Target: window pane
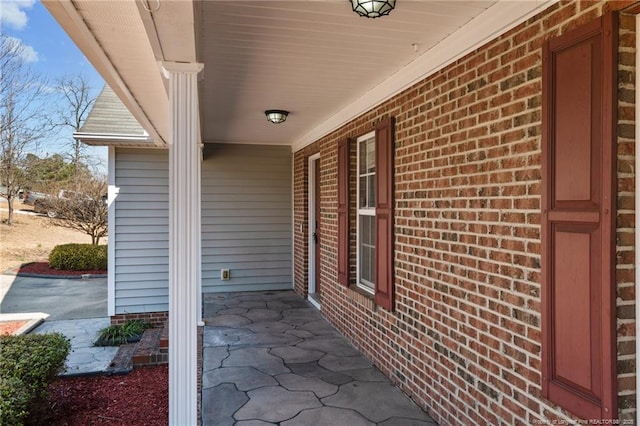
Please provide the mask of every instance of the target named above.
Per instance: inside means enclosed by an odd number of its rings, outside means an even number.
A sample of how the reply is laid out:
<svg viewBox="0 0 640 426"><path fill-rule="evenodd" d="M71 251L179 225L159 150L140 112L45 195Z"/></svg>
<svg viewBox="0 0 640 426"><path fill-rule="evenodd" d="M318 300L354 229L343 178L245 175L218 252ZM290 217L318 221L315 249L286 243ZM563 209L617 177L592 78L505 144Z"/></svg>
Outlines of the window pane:
<svg viewBox="0 0 640 426"><path fill-rule="evenodd" d="M367 207L368 203L367 194L367 176L363 176L359 178L359 189L360 187L359 196L358 207L363 208Z"/></svg>
<svg viewBox="0 0 640 426"><path fill-rule="evenodd" d="M366 142L367 156L367 172L370 173L374 173L375 171L375 139L374 138L370 139Z"/></svg>
<svg viewBox="0 0 640 426"><path fill-rule="evenodd" d="M360 144L359 142L359 175L362 175L366 173L367 157L367 147L365 142L361 142Z"/></svg>
<svg viewBox="0 0 640 426"><path fill-rule="evenodd" d="M359 285L372 290L374 289L375 275L375 187L376 183L375 170L375 136L369 135L367 139L359 139L358 144L358 194L357 194L359 214L358 219L358 238L357 247L359 263L358 266Z"/></svg>
<svg viewBox="0 0 640 426"><path fill-rule="evenodd" d="M359 142L359 164L358 169L360 175L370 173L375 173L375 137L367 140Z"/></svg>
<svg viewBox="0 0 640 426"><path fill-rule="evenodd" d="M361 231L360 233L362 245L371 245L371 230L368 226L369 218L371 217L367 216L361 216Z"/></svg>
<svg viewBox="0 0 640 426"><path fill-rule="evenodd" d="M368 188L367 190L368 194L367 207L374 208L375 206L375 175L370 175L372 176L368 176L368 183L367 181Z"/></svg>
<svg viewBox="0 0 640 426"><path fill-rule="evenodd" d="M359 267L360 279L360 283L373 289L375 281L375 216L364 216L360 216L360 236L359 249L360 263Z"/></svg>
<svg viewBox="0 0 640 426"><path fill-rule="evenodd" d="M362 251L361 256L361 282L370 282L370 276L369 272L370 268L370 257L369 248L365 246Z"/></svg>

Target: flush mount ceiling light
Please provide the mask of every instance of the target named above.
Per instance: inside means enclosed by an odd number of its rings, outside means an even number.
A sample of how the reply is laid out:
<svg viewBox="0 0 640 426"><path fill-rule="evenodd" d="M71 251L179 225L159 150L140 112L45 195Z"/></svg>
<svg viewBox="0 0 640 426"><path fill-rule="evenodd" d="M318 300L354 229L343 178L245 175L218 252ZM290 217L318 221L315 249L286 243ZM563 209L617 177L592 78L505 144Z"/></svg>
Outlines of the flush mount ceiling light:
<svg viewBox="0 0 640 426"><path fill-rule="evenodd" d="M289 113L288 111L282 110L268 110L264 112L266 116L268 121L275 124L283 123L286 119Z"/></svg>
<svg viewBox="0 0 640 426"><path fill-rule="evenodd" d="M350 0L352 4L353 11L357 13L362 16L370 18L376 18L382 16L387 15L393 10L395 6L396 0Z"/></svg>

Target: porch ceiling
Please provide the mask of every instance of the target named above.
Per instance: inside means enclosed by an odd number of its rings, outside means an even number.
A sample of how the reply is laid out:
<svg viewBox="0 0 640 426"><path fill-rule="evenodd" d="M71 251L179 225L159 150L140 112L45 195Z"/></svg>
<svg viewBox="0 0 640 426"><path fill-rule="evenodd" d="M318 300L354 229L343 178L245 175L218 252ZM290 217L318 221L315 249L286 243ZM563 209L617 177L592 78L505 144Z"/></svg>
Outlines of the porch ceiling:
<svg viewBox="0 0 640 426"><path fill-rule="evenodd" d="M101 2L90 0L44 0L45 5L70 35L146 130L161 146L168 138L168 102L165 83L159 72L158 61L199 61L205 64L200 90L201 98L202 136L204 142L286 144L298 148L308 144L422 78L548 6L554 0L510 1L420 1L398 0L396 9L388 16L377 19L362 18L353 13L349 1L215 1L165 0ZM291 112L285 124L274 125L267 122L263 112L267 109L284 109Z"/></svg>

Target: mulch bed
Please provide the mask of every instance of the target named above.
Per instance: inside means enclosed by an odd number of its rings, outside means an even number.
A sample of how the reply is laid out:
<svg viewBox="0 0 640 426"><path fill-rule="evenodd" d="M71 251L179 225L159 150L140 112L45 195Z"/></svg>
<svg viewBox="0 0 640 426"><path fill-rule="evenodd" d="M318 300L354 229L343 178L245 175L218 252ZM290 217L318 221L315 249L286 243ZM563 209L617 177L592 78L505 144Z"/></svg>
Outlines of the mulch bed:
<svg viewBox="0 0 640 426"><path fill-rule="evenodd" d="M27 320L13 320L9 321L0 321L0 336L7 335L11 335L23 326L30 322Z"/></svg>
<svg viewBox="0 0 640 426"><path fill-rule="evenodd" d="M82 271L66 270L62 270L54 269L49 266L48 262L44 261L34 262L24 264L17 268L16 273L25 273L43 275L56 275L75 276L79 276L87 274L105 274L108 272L105 270L88 270Z"/></svg>
<svg viewBox="0 0 640 426"><path fill-rule="evenodd" d="M70 426L101 425L154 426L168 424L168 369L167 365L137 369L127 375L107 376L91 376L60 379L50 385L45 413L33 416L27 424L34 425Z"/></svg>
<svg viewBox="0 0 640 426"><path fill-rule="evenodd" d="M168 367L165 365L138 369L126 375L102 376L88 376L59 379L50 385L47 397L43 409L33 414L26 424L31 425L74 426L97 425L157 426L168 424ZM50 269L48 262L34 262L19 266L15 272L46 275L63 275L106 274L106 270L76 271ZM0 336L4 330L1 322L0 327Z"/></svg>

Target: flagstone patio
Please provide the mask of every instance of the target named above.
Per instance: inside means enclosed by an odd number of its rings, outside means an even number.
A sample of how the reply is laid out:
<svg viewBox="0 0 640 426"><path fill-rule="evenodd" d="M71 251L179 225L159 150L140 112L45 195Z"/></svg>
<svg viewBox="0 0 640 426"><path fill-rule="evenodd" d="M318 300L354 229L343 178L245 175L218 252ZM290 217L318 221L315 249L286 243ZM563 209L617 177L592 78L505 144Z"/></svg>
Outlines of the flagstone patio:
<svg viewBox="0 0 640 426"><path fill-rule="evenodd" d="M202 425L231 425L238 426L261 425L305 426L414 425L437 425L430 417L396 387L323 318L319 311L292 291L276 292L208 294L204 296L204 317L202 391Z"/></svg>

